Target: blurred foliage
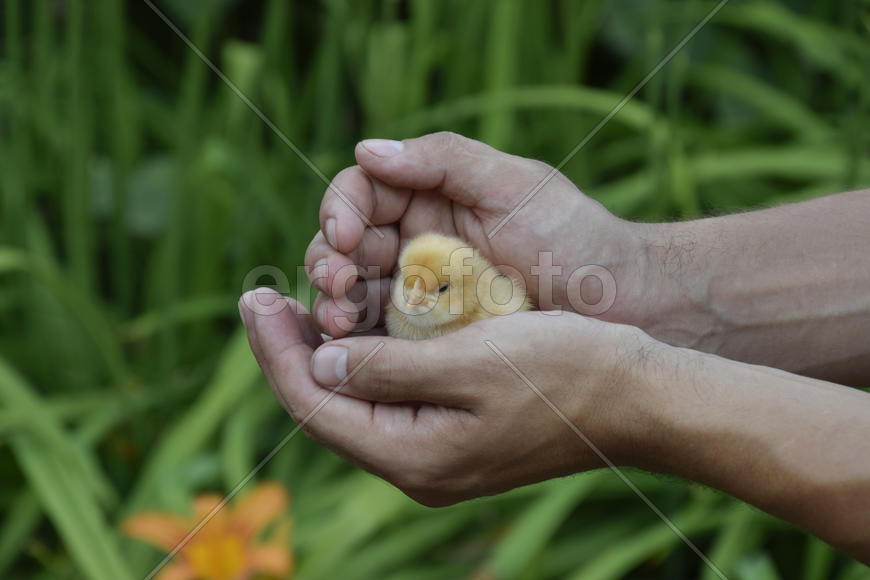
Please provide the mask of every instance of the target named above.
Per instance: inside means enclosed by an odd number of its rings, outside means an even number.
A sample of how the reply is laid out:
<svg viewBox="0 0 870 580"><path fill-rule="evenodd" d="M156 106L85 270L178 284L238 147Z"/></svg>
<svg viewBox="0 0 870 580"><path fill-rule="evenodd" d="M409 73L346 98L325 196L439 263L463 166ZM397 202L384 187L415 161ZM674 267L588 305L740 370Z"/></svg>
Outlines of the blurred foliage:
<svg viewBox="0 0 870 580"><path fill-rule="evenodd" d="M297 145L327 177L352 162L353 144L366 136L402 138L445 128L484 140L496 147L557 165L714 6L714 2L681 0L605 1L322 0L318 1L156 0L156 4L274 125L268 127L144 2L111 0L3 0L0 71L0 380L0 577L122 579L146 575L160 555L120 535L118 522L142 507L182 512L197 492L229 490L294 427L266 387L239 329L235 303L245 274L257 264L274 264L289 274L293 293L310 303L310 287L294 275L317 224L316 212L325 184L284 142ZM733 0L562 169L578 186L622 217L649 220L673 219L791 201L869 185L870 5L866 0ZM292 494L298 578L715 578L680 540L610 472L587 473L444 509L428 510L301 436L293 438L266 466L261 476L284 482ZM867 569L773 518L699 486L632 471L631 478L731 578L866 579Z"/></svg>

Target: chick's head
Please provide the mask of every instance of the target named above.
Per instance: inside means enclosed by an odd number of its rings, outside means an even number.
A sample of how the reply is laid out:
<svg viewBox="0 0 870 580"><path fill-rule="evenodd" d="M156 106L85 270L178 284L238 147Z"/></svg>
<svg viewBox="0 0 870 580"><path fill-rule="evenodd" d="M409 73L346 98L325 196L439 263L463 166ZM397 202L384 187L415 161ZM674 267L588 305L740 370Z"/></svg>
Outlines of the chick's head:
<svg viewBox="0 0 870 580"><path fill-rule="evenodd" d="M399 270L394 283L391 296L393 306L404 315L408 323L418 328L432 328L445 326L460 322L477 311L476 284L481 272L489 267L489 263L463 240L429 232L413 239L402 252L398 261Z"/></svg>

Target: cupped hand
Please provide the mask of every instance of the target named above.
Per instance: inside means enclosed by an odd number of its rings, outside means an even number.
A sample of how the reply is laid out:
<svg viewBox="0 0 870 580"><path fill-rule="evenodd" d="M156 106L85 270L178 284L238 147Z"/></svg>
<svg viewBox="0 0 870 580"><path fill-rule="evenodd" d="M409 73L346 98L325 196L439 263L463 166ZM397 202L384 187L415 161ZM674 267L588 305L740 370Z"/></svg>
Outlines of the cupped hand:
<svg viewBox="0 0 870 580"><path fill-rule="evenodd" d="M253 351L278 398L305 431L340 455L393 483L412 498L426 505L445 505L557 476L603 466L605 457L616 464L629 464L648 432L641 382L632 379L635 355L655 342L634 327L602 322L570 313L552 314L529 312L487 319L437 339L413 342L385 337L363 336L322 342L309 315L300 304L270 290L261 289L245 294L239 304Z"/></svg>
<svg viewBox="0 0 870 580"><path fill-rule="evenodd" d="M370 329L381 319L382 309L402 243L428 230L463 238L475 246L497 266L514 268L513 274L525 278L528 293L540 309L571 309L576 300L569 300L568 276L583 265L594 264L608 268L620 284L639 254L637 238L631 224L615 217L599 204L582 194L566 177L545 163L503 153L482 143L451 133L438 133L399 142L375 139L360 142L354 152L359 165L340 171L326 192L320 208L320 231L311 242L304 259L313 283L321 292L314 304L314 316L321 329L332 337L344 337L352 330ZM627 321L629 317L616 314L626 300L620 299L609 319Z"/></svg>

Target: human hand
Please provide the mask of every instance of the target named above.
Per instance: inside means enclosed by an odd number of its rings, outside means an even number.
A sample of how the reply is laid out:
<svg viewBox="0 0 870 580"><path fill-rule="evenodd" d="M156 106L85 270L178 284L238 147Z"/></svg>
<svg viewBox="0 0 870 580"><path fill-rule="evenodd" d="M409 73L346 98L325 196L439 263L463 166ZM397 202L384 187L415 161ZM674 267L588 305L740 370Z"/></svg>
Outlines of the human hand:
<svg viewBox="0 0 870 580"><path fill-rule="evenodd" d="M870 562L868 537L870 465L854 458L866 457L870 449L866 435L870 426L868 395L862 391L660 343L634 327L603 322L573 314L518 313L477 322L454 333L422 342L373 337L344 338L323 344L308 313L299 304L268 289L245 293L239 306L253 350L276 395L308 434L368 471L385 478L414 499L428 506L441 506L558 476L607 465L638 467L695 480L731 494L803 528L864 562Z"/></svg>
<svg viewBox="0 0 870 580"><path fill-rule="evenodd" d="M359 165L342 170L333 181L334 188L327 189L320 210L321 231L311 241L305 259L313 283L321 292L314 304L314 316L322 331L334 337L346 336L350 331L371 328L380 318L401 245L422 232L435 231L467 240L498 266L509 266L525 279L528 293L542 311L561 308L577 311L576 304L598 304L604 289L579 283L569 289L569 276L580 267L593 264L607 268L620 290L604 319L632 323L634 305L644 285L634 281L642 246L634 224L616 218L598 203L582 194L568 179L545 163L503 153L479 142L451 133L439 133L402 141L367 140L357 145L355 153ZM514 216L509 217L529 193L542 186ZM366 224L366 219L376 226L383 237ZM551 252L550 257L541 257L538 252Z"/></svg>
<svg viewBox="0 0 870 580"><path fill-rule="evenodd" d="M261 288L244 295L239 305L253 351L277 396L305 431L340 455L393 483L415 500L430 506L446 505L553 477L604 466L599 452L616 464L630 464L648 437L648 410L639 381L633 380L634 353L656 342L634 327L606 323L566 312L560 315L526 312L483 320L447 336L415 342L383 337L353 337L322 343L308 313L297 302ZM503 354L532 384L527 384L497 353Z"/></svg>

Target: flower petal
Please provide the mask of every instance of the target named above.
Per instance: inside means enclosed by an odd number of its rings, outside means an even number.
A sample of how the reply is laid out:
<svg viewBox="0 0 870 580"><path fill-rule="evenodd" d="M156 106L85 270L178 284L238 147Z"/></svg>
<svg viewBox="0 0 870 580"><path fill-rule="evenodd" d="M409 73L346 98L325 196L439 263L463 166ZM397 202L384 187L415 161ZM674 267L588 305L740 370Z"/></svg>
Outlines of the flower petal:
<svg viewBox="0 0 870 580"><path fill-rule="evenodd" d="M260 546L262 547L250 548L247 555L247 565L249 570L282 577L286 575L290 572L293 563L289 551L276 546Z"/></svg>
<svg viewBox="0 0 870 580"><path fill-rule="evenodd" d="M283 515L289 502L288 495L284 487L276 483L260 483L235 503L233 514L233 524L248 538L255 535L271 522Z"/></svg>
<svg viewBox="0 0 870 580"><path fill-rule="evenodd" d="M210 518L203 526L199 533L218 533L226 527L228 520L230 508L226 505L222 505L223 499L219 494L204 494L197 496L194 500L194 508L193 512L194 520L193 525L197 526L206 518L210 516ZM212 513L216 508L220 508L213 515Z"/></svg>
<svg viewBox="0 0 870 580"><path fill-rule="evenodd" d="M194 516L198 521L210 514L213 509L220 505L223 499L220 495L208 493L196 496L194 500Z"/></svg>
<svg viewBox="0 0 870 580"><path fill-rule="evenodd" d="M160 571L156 577L156 580L196 580L196 576L192 567L187 562L177 562L166 566Z"/></svg>
<svg viewBox="0 0 870 580"><path fill-rule="evenodd" d="M181 517L166 513L158 512L141 512L127 519L122 525L122 529L125 534L148 543L168 553L189 533L190 525Z"/></svg>

